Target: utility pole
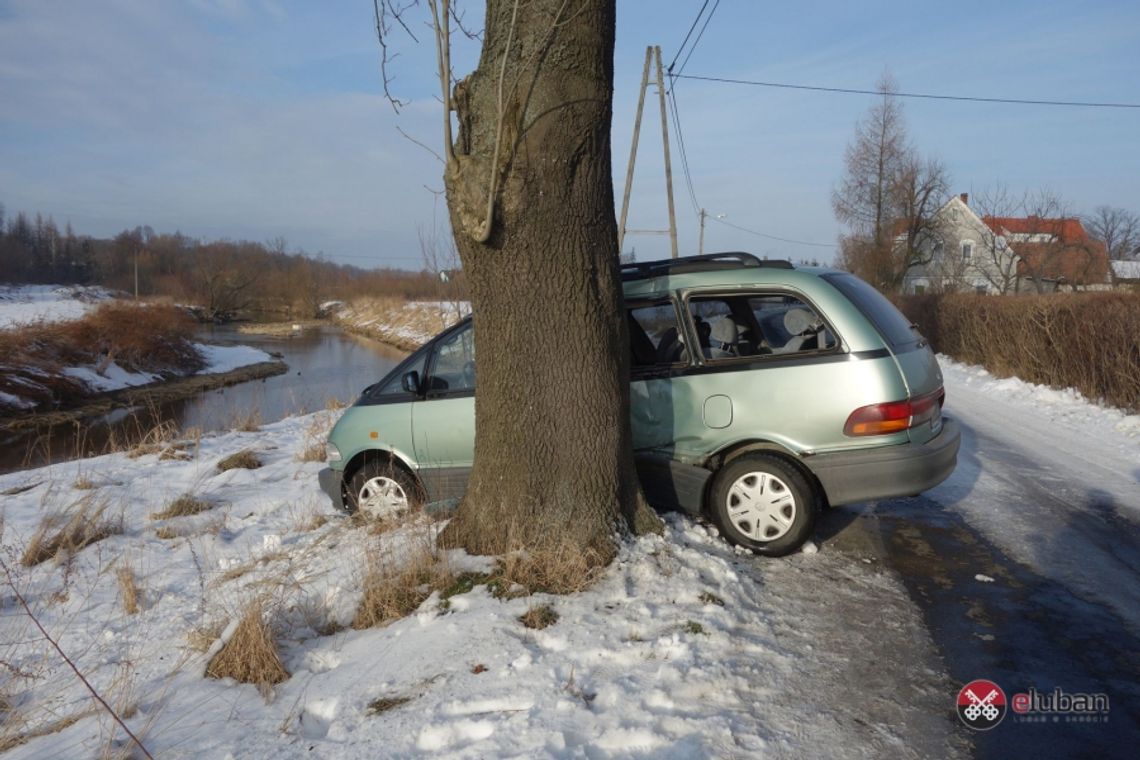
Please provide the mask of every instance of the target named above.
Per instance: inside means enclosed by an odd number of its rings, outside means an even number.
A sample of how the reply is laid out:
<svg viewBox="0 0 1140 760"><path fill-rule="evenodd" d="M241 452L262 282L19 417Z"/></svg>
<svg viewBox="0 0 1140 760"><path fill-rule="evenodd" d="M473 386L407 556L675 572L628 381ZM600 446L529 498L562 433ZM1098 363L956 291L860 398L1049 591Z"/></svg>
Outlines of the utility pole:
<svg viewBox="0 0 1140 760"><path fill-rule="evenodd" d="M705 221L707 214L705 209L701 207L699 215L700 222L699 243L699 255L703 255L703 243L705 227Z"/></svg>
<svg viewBox="0 0 1140 760"><path fill-rule="evenodd" d="M651 46L647 48L631 146L631 151L623 197L623 201L618 232L619 252L620 254L626 233L641 234L658 234L670 236L672 258L678 258L678 247L672 181L671 160L670 155L661 51L659 46ZM645 97L649 81L649 72L651 61L656 58L656 72L663 139L663 145L669 220L669 230L629 230L626 226Z"/></svg>

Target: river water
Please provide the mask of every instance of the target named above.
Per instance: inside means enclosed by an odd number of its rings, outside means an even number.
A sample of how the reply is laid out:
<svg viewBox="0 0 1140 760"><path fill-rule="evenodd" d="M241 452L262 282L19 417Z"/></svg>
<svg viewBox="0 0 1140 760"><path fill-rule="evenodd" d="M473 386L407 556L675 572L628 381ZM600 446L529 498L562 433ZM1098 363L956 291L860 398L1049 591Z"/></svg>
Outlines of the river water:
<svg viewBox="0 0 1140 760"><path fill-rule="evenodd" d="M125 408L103 416L39 431L0 436L0 473L103 453L113 444L133 443L159 423L172 423L182 430L198 428L205 432L231 429L237 423L251 417L267 424L291 415L304 414L323 409L333 399L347 404L355 400L363 388L381 378L407 354L372 340L350 335L330 326L287 337L243 334L228 326L204 329L200 337L203 342L244 344L281 355L289 368L285 374L214 390L186 399L153 407Z"/></svg>

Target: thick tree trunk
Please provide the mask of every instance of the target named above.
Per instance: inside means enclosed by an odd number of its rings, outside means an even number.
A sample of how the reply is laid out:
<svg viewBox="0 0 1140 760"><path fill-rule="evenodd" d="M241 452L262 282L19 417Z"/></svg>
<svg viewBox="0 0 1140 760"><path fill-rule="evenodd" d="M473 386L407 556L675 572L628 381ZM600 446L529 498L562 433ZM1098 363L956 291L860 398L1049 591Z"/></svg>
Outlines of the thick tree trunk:
<svg viewBox="0 0 1140 760"><path fill-rule="evenodd" d="M557 538L596 552L605 561L612 555L614 531L629 527L637 533L659 525L642 498L633 466L629 414L627 335L621 295L610 152L615 6L613 0L531 0L525 3L490 0L479 69L456 86L454 103L460 127L445 179L452 224L471 296L475 322L477 377L475 462L466 496L443 538L476 553L497 553ZM479 243L492 185L497 188L488 239Z"/></svg>

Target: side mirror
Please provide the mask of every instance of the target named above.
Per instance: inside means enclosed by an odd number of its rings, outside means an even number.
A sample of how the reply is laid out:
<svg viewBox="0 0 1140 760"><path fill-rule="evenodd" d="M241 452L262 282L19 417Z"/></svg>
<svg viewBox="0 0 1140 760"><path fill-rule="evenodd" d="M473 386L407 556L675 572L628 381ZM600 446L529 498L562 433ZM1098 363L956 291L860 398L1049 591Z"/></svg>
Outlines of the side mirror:
<svg viewBox="0 0 1140 760"><path fill-rule="evenodd" d="M413 370L406 373L402 376L402 387L404 391L417 395L421 393L419 372Z"/></svg>

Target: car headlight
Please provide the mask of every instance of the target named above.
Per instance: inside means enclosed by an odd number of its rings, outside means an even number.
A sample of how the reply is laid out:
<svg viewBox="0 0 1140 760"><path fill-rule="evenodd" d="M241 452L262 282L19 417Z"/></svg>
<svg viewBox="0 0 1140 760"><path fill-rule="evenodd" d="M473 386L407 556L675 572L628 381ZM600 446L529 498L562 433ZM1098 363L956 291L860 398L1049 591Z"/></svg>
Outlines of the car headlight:
<svg viewBox="0 0 1140 760"><path fill-rule="evenodd" d="M326 459L329 463L341 461L341 454L338 448L332 442L326 442Z"/></svg>

